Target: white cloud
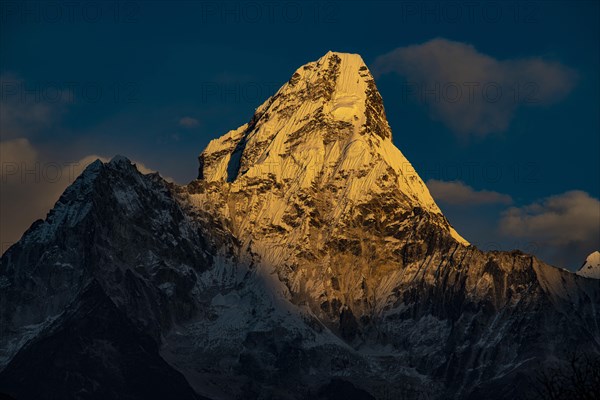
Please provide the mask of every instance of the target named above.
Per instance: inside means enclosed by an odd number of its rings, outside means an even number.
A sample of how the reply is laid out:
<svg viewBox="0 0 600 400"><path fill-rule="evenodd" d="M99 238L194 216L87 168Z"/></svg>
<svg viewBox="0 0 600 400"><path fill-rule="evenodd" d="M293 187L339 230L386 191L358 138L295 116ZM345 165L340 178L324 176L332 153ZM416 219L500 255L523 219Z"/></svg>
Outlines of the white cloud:
<svg viewBox="0 0 600 400"><path fill-rule="evenodd" d="M435 200L448 204L457 205L472 205L495 204L512 204L512 198L508 195L492 191L484 190L478 191L460 181L445 181L429 179L426 184Z"/></svg>
<svg viewBox="0 0 600 400"><path fill-rule="evenodd" d="M456 133L463 135L482 135L506 131L518 106L523 105L548 105L565 97L575 85L576 75L574 71L557 62L534 58L510 60L498 60L490 56L479 52L469 44L438 38L422 44L398 48L377 58L373 64L374 74L396 73L406 78L407 83L403 90L406 98L414 98L428 106L432 117L441 121Z"/></svg>
<svg viewBox="0 0 600 400"><path fill-rule="evenodd" d="M583 191L570 191L565 193L548 197L537 202L521 207L513 207L504 212L500 221L500 230L503 234L537 243L542 247L552 249L552 258L556 260L558 265L570 265L574 267L573 260L579 260L574 263L583 262L583 257L591 252L600 248L600 201Z"/></svg>
<svg viewBox="0 0 600 400"><path fill-rule="evenodd" d="M192 117L186 116L187 117L182 117L179 121L179 125L186 128L191 128L195 127L199 125L199 121L196 119Z"/></svg>
<svg viewBox="0 0 600 400"><path fill-rule="evenodd" d="M501 229L504 233L520 237L536 238L555 245L562 245L574 242L598 241L600 234L600 201L592 197L587 193L582 191L570 191L563 194L552 196L523 207L511 207L504 213L500 222Z"/></svg>

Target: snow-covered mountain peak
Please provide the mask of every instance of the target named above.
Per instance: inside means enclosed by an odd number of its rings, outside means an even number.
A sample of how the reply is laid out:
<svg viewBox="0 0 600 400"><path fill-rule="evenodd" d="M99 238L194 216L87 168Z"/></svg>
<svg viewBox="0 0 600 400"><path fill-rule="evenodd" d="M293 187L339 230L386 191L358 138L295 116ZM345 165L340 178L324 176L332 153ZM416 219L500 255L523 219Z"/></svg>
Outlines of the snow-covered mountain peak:
<svg viewBox="0 0 600 400"><path fill-rule="evenodd" d="M577 272L578 275L590 278L600 279L600 251L595 251L587 257L585 262L581 268Z"/></svg>
<svg viewBox="0 0 600 400"><path fill-rule="evenodd" d="M212 141L201 156L201 178L208 180L219 180L234 181L238 176L247 175L254 177L272 173L281 179L297 176L298 170L295 166L310 170L313 174L318 172L326 161L334 162L344 156L345 149L360 153L379 142L369 133L377 133L383 138L391 136L381 101L372 77L359 55L328 52L326 55L297 69L288 82L283 85L276 94L259 106L250 122L218 139ZM288 156L296 152L295 161L284 162L281 156ZM303 184L310 185L312 176L307 176Z"/></svg>
<svg viewBox="0 0 600 400"><path fill-rule="evenodd" d="M365 122L364 117L366 112L367 98L370 84L373 84L373 79L367 67L361 57L357 54L337 53L330 51L316 62L307 64L298 69L291 78L289 87L284 86L286 93L299 90L314 91L313 101L324 106L323 112L335 120L348 122L361 127ZM322 88L329 91L325 93L321 93ZM323 83L328 83L324 88Z"/></svg>
<svg viewBox="0 0 600 400"><path fill-rule="evenodd" d="M337 57L341 59L343 63L353 64L359 67L364 66L365 64L362 58L359 54L354 53L350 53L336 52L330 50L323 56L316 61L317 64L323 64L331 58L333 57Z"/></svg>
<svg viewBox="0 0 600 400"><path fill-rule="evenodd" d="M421 179L399 149L394 145L381 98L372 75L360 55L329 52L324 56L297 69L288 82L258 108L249 122L217 139L211 141L199 158L200 164L199 177L201 181L226 183L229 190L235 193L244 192L261 197L260 203L269 224L279 225L298 193L311 191L310 197L325 196L336 205L332 218L336 219L357 204L393 201L395 210L412 211L415 207L440 216L441 212ZM460 243L467 244L451 227L445 226Z"/></svg>

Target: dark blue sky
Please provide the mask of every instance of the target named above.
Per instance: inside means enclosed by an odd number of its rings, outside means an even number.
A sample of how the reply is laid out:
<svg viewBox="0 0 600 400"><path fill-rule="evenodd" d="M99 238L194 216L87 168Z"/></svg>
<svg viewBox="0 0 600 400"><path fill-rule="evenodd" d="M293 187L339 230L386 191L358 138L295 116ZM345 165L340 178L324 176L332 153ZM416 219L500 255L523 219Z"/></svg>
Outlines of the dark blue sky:
<svg viewBox="0 0 600 400"><path fill-rule="evenodd" d="M396 144L411 161L424 180L460 181L475 191L488 190L511 196L511 203L473 205L469 207L439 201L452 223L470 240L486 247L528 247L533 238L508 239L499 232L498 220L508 207L522 207L578 189L596 200L600 195L600 153L599 8L597 1L487 3L483 2L245 2L43 2L2 2L0 49L0 71L4 82L23 84L30 92L39 92L55 115L38 122L19 121L20 126L2 129L2 141L24 136L45 160L77 160L91 154L111 156L119 152L183 183L196 177L197 157L209 140L241 125L251 117L254 109L282 85L301 64L318 59L329 50L359 53L370 67L377 58L397 49L422 44L437 38L474 46L474 51L498 61L538 59L559 64L573 73L572 86L556 99L543 104L513 107L507 129L481 134L460 134L422 102L402 97L408 77L396 72L376 75ZM545 257L570 266L600 245L600 238L594 237L583 246L551 239L544 242L577 249L561 256L540 252ZM3 87L3 104L15 102L12 87ZM59 101L47 101L54 93L49 88L62 88ZM198 122L182 126L179 121L185 116ZM67 93L74 95L74 101L66 101ZM598 235L596 230L584 234Z"/></svg>

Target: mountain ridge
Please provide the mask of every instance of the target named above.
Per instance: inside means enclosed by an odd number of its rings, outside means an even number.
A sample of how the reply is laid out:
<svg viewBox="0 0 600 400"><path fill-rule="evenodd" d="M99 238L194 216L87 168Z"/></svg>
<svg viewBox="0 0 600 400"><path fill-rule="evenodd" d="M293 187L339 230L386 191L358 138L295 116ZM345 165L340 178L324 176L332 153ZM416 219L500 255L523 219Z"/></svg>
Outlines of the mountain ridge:
<svg viewBox="0 0 600 400"><path fill-rule="evenodd" d="M112 337L114 348L140 335L159 351L142 353L149 363L182 375L196 395L214 399L280 398L284 399L325 398L332 388L381 399L458 398L512 399L527 396L536 369L552 360L566 361L568 352L600 353L600 282L558 269L520 252L483 252L458 238L417 175L407 175L402 153L393 146L383 106L372 77L359 57L330 52L317 61L301 67L277 93L258 108L250 122L210 143L200 157L199 178L182 187L165 181L157 174L142 175L126 157L118 156L107 163L93 162L63 195L45 221L37 222L0 259L0 390L23 399L32 398L26 389L5 385L39 357L61 377L70 372L43 352L27 351L41 341L63 340L50 335L47 326L97 341L106 339L105 331L80 327L97 326L92 314L79 315L72 325L60 315L87 302L78 295L93 281L102 289L95 298L107 307L108 325L117 320L128 320L123 338ZM119 358L94 372L101 387L127 376L128 358ZM81 381L56 381L63 393L76 390ZM131 398L148 398L142 387L132 388Z"/></svg>

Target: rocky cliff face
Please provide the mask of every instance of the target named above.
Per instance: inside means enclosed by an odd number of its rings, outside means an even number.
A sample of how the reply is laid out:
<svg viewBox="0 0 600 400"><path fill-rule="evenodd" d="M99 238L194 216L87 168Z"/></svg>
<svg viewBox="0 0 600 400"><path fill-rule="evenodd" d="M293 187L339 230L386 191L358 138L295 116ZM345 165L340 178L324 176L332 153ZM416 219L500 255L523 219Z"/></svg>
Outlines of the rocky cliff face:
<svg viewBox="0 0 600 400"><path fill-rule="evenodd" d="M570 353L600 354L600 282L557 269L523 253L481 252L455 232L404 155L393 145L381 98L371 75L360 56L330 52L320 59L301 67L279 91L258 108L249 123L211 142L200 156L199 178L183 188L165 182L157 175L142 175L123 157L92 164L63 195L45 221L39 221L2 257L0 273L0 390L24 398L45 398L31 389L27 372L41 374L47 387L58 386L64 394L85 388L86 398L108 398L100 388L115 387L132 398L149 398L176 389L175 398L247 399L362 398L392 399L517 398L527 395L529 377L548 360L563 360ZM87 366L73 379L73 359ZM152 377L164 374L164 386Z"/></svg>

